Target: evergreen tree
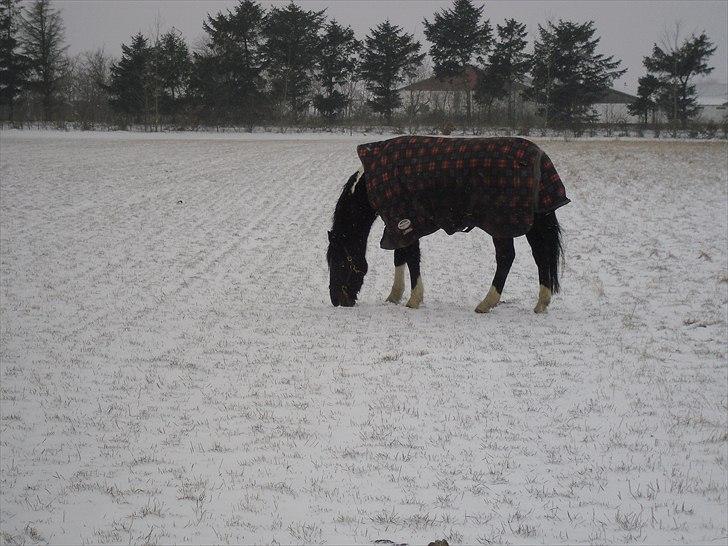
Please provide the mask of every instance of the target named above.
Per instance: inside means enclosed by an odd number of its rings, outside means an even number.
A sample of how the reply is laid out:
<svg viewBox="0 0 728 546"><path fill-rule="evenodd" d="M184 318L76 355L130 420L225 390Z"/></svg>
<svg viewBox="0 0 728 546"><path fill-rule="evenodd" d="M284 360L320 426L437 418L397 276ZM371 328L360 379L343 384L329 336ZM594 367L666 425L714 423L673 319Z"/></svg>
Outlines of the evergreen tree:
<svg viewBox="0 0 728 546"><path fill-rule="evenodd" d="M435 14L433 23L424 18L425 36L432 44L430 55L433 61L435 74L440 78L450 78L464 74L466 69L476 60L483 64L490 47L492 39L492 31L489 20L481 21L484 6L475 7L472 0L454 0L452 10L444 9L440 12ZM466 91L468 125L471 119L471 95L469 87Z"/></svg>
<svg viewBox="0 0 728 546"><path fill-rule="evenodd" d="M494 100L507 99L509 122L513 123L513 107L516 96L516 85L524 83L525 77L531 66L531 56L525 52L527 41L526 25L507 18L504 25L497 25L498 41L494 46L484 71L479 79L475 97L477 102L490 106Z"/></svg>
<svg viewBox="0 0 728 546"><path fill-rule="evenodd" d="M60 13L52 9L49 0L35 0L28 10L22 25L22 44L29 63L29 88L41 97L44 122L50 120L57 101L57 97L66 62L65 51L63 44L65 31Z"/></svg>
<svg viewBox="0 0 728 546"><path fill-rule="evenodd" d="M594 120L596 116L592 108L610 89L614 80L624 74L625 70L617 69L622 62L595 52L600 40L594 37L596 30L592 21L581 24L561 20L555 25L549 21L546 27L539 26L539 39L535 41L532 73L533 79L532 84L523 95L539 104L539 112L544 115L547 125L553 122L558 126L575 126L587 121Z"/></svg>
<svg viewBox="0 0 728 546"><path fill-rule="evenodd" d="M219 57L208 48L203 48L194 52L192 58L192 68L188 96L194 123L201 121L218 123L226 119L232 122L232 93L230 89L229 74L223 73Z"/></svg>
<svg viewBox="0 0 728 546"><path fill-rule="evenodd" d="M399 26L392 25L388 20L374 28L366 38L361 62L360 71L368 90L373 94L368 103L373 111L384 115L387 123L391 123L393 111L402 105L401 97L397 88L408 74L414 73L421 64L425 55L419 53L421 46L419 42L413 40L413 36L404 32Z"/></svg>
<svg viewBox="0 0 728 546"><path fill-rule="evenodd" d="M28 59L20 50L20 44L18 38L19 29L22 21L19 0L0 0L0 106L7 108L7 116L10 121L14 120L15 101L20 95L26 83Z"/></svg>
<svg viewBox="0 0 728 546"><path fill-rule="evenodd" d="M190 90L192 95L208 116L219 121L242 121L250 125L255 121L260 105L264 83L262 75L264 64L262 53L262 33L265 16L264 10L254 0L241 0L232 12L228 10L226 14L220 12L215 16L208 15L203 27L208 36L204 47L193 54L193 71L190 84Z"/></svg>
<svg viewBox="0 0 728 546"><path fill-rule="evenodd" d="M643 123L647 123L649 114L652 114L653 122L656 114L658 97L662 87L660 80L653 75L648 74L638 79L638 85L637 100L627 106L629 114L640 117Z"/></svg>
<svg viewBox="0 0 728 546"><path fill-rule="evenodd" d="M356 59L355 55L361 45L359 41L355 39L353 30L349 27L343 27L333 20L326 27L321 42L317 65L318 69L317 78L321 85L323 92L314 96L314 106L324 118L330 121L335 119L340 112L347 106L348 99L339 89L353 78L356 66Z"/></svg>
<svg viewBox="0 0 728 546"><path fill-rule="evenodd" d="M273 7L267 16L264 28L265 42L264 50L268 73L274 96L280 108L287 107L296 120L308 108L314 68L319 55L320 39L318 34L324 20L324 11L309 11L303 10L293 2L282 8Z"/></svg>
<svg viewBox="0 0 728 546"><path fill-rule="evenodd" d="M182 36L173 30L161 35L159 42L156 47L157 51L156 60L157 65L156 70L159 83L160 105L161 113L166 116L175 116L180 113L185 99L190 77L192 64L189 50Z"/></svg>
<svg viewBox="0 0 728 546"><path fill-rule="evenodd" d="M115 112L123 114L132 120L142 120L146 123L151 104L152 92L148 74L151 55L151 49L146 38L140 32L133 36L129 46L122 44L122 56L118 63L112 64L109 90L111 107Z"/></svg>
<svg viewBox="0 0 728 546"><path fill-rule="evenodd" d="M663 49L654 44L652 55L644 58L644 64L650 74L654 76L660 83L660 88L657 94L657 104L667 115L670 120L679 121L682 127L686 126L688 120L700 112L700 107L697 105L695 87L690 81L697 75L707 75L714 69L707 64L708 58L717 50L704 32L698 36L693 35L688 39L684 40L682 44Z"/></svg>

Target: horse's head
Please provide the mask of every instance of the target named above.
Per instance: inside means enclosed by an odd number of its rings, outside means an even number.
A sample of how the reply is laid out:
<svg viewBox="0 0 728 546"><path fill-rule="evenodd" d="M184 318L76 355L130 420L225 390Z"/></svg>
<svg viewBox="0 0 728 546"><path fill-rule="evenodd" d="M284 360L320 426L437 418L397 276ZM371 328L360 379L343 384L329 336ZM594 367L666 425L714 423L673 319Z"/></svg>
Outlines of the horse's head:
<svg viewBox="0 0 728 546"><path fill-rule="evenodd" d="M352 175L344 186L335 208L332 228L328 233L329 244L327 254L327 258L330 274L330 281L329 285L331 302L335 306L352 307L355 303L368 268L365 256L368 236L375 218L376 213L368 201L365 184L360 182L364 174L363 168Z"/></svg>
<svg viewBox="0 0 728 546"><path fill-rule="evenodd" d="M329 285L331 302L335 306L340 306L350 307L354 305L363 282L368 266L364 253L359 253L347 247L347 240L339 237L331 231L328 231L329 245L327 253L327 258L330 274L330 281Z"/></svg>

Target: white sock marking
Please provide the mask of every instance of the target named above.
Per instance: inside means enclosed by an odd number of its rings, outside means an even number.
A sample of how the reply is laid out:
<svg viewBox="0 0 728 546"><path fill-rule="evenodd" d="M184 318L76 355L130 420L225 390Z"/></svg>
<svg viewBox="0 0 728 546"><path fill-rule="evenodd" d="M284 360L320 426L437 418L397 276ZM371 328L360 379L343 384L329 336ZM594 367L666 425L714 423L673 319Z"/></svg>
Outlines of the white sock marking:
<svg viewBox="0 0 728 546"><path fill-rule="evenodd" d="M405 284L405 275L404 271L406 266L403 264L395 267L395 274L392 288L390 294L386 300L386 301L394 303L398 303L401 299L404 292Z"/></svg>
<svg viewBox="0 0 728 546"><path fill-rule="evenodd" d="M423 301L424 291L422 280L420 275L418 278L415 286L411 293L410 297L406 305L406 306L410 308L417 309Z"/></svg>
<svg viewBox="0 0 728 546"><path fill-rule="evenodd" d="M535 313L541 313L545 312L547 308L551 301L552 293L550 289L540 284L539 291L538 300L534 310Z"/></svg>

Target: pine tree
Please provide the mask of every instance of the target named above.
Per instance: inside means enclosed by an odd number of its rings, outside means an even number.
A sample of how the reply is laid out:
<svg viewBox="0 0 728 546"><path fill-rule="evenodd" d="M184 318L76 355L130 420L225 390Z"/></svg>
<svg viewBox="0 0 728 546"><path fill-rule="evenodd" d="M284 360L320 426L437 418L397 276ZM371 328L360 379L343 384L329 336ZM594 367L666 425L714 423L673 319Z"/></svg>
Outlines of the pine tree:
<svg viewBox="0 0 728 546"><path fill-rule="evenodd" d="M433 61L435 74L440 78L450 78L463 75L466 69L476 60L483 64L490 47L492 39L492 31L489 20L481 21L484 5L476 8L471 0L454 0L452 10L444 9L440 12L435 14L433 23L424 18L425 36L432 44L430 55ZM467 117L469 125L471 121L471 93L469 87L466 91Z"/></svg>
<svg viewBox="0 0 728 546"><path fill-rule="evenodd" d="M365 38L365 42L360 69L361 75L365 82L368 90L372 93L372 98L367 102L373 111L384 115L387 122L391 124L393 111L402 105L401 98L397 88L403 81L407 74L411 74L421 65L425 55L419 53L421 46L419 42L413 40L413 36L404 32L399 26L392 25L388 20L371 30L370 34Z"/></svg>
<svg viewBox="0 0 728 546"><path fill-rule="evenodd" d="M695 86L690 83L696 75L707 75L714 69L707 64L708 58L717 50L704 32L697 36L693 35L678 45L661 48L654 44L652 55L644 58L644 64L649 74L653 75L660 83L657 99L657 104L666 114L671 121L679 121L684 129L689 119L700 113L700 108L697 104Z"/></svg>
<svg viewBox="0 0 728 546"><path fill-rule="evenodd" d="M262 34L265 11L254 0L241 0L233 11L220 12L215 16L208 15L203 27L208 36L204 47L193 54L193 71L190 84L191 94L206 116L219 122L243 122L251 126L258 116L264 83L263 76L264 62L262 54Z"/></svg>
<svg viewBox="0 0 728 546"><path fill-rule="evenodd" d="M15 116L15 104L26 84L28 65L28 58L20 51L20 43L18 39L20 27L22 21L19 0L0 0L0 106L7 108L7 117L12 122Z"/></svg>
<svg viewBox="0 0 728 546"><path fill-rule="evenodd" d="M326 120L333 121L347 105L348 99L339 89L353 79L356 66L356 53L361 46L360 42L355 39L353 30L349 27L343 27L333 20L326 27L321 42L317 64L317 77L323 92L314 96L314 106Z"/></svg>
<svg viewBox="0 0 728 546"><path fill-rule="evenodd" d="M53 10L50 4L50 0L35 0L28 10L22 25L22 44L29 63L29 88L41 97L44 122L50 120L57 101L57 97L66 62L65 53L66 48L63 44L65 32L60 12Z"/></svg>
<svg viewBox="0 0 728 546"><path fill-rule="evenodd" d="M512 125L513 119L513 111L516 95L517 84L522 84L531 67L531 56L525 52L527 41L526 25L507 18L504 25L497 25L498 41L494 46L484 71L479 79L476 94L476 101L489 107L494 100L507 99L508 109L508 120Z"/></svg>
<svg viewBox="0 0 728 546"><path fill-rule="evenodd" d="M640 117L643 123L647 123L649 114L651 114L654 122L657 109L657 105L658 97L662 87L660 80L653 75L648 74L638 79L638 86L637 99L626 107L631 115Z"/></svg>
<svg viewBox="0 0 728 546"><path fill-rule="evenodd" d="M534 45L533 66L532 71L533 79L532 84L523 95L539 104L539 112L544 115L547 125L554 123L558 126L576 126L596 118L592 108L610 89L614 80L624 74L625 70L617 69L622 62L595 52L600 40L594 37L596 30L592 21L581 24L561 20L555 25L549 21L546 27L539 26L539 36Z"/></svg>
<svg viewBox="0 0 728 546"><path fill-rule="evenodd" d="M160 91L160 109L162 114L166 116L175 116L179 114L184 104L189 83L192 64L188 47L180 34L174 31L169 31L161 36L156 47L157 51L156 60Z"/></svg>
<svg viewBox="0 0 728 546"><path fill-rule="evenodd" d="M218 57L207 47L193 53L192 60L192 71L188 94L188 99L190 104L193 124L200 122L218 123L226 119L232 122L232 95L229 83L224 73L221 69L221 64Z"/></svg>
<svg viewBox="0 0 728 546"><path fill-rule="evenodd" d="M274 96L280 108L287 108L296 121L308 107L310 102L309 98L313 77L313 72L319 52L320 43L319 32L324 20L324 11L311 11L303 10L293 2L282 8L273 7L267 16L264 28L265 42L264 50L268 73Z"/></svg>
<svg viewBox="0 0 728 546"><path fill-rule="evenodd" d="M152 94L148 74L151 55L151 49L146 38L140 32L133 36L129 46L122 44L122 56L119 61L111 66L111 81L109 86L110 104L115 112L123 114L133 121L142 121L146 124L148 120L148 115L151 105Z"/></svg>

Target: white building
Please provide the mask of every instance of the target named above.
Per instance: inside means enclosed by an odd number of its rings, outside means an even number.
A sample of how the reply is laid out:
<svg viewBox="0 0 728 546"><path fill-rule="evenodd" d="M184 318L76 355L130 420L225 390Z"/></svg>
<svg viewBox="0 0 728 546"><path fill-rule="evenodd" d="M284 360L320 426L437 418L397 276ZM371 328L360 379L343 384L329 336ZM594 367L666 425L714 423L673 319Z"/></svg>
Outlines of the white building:
<svg viewBox="0 0 728 546"><path fill-rule="evenodd" d="M720 123L728 119L728 84L709 80L695 84L698 95L697 103L702 109L698 117L699 121Z"/></svg>

